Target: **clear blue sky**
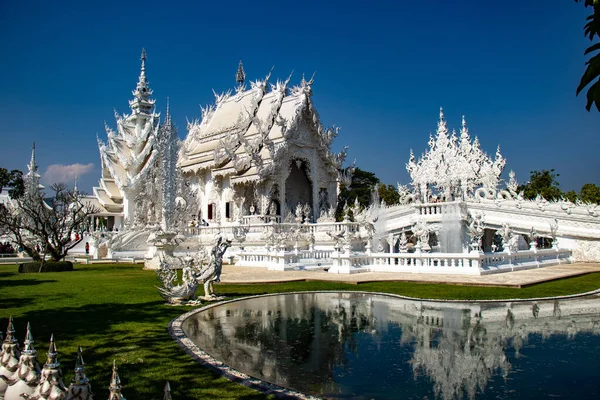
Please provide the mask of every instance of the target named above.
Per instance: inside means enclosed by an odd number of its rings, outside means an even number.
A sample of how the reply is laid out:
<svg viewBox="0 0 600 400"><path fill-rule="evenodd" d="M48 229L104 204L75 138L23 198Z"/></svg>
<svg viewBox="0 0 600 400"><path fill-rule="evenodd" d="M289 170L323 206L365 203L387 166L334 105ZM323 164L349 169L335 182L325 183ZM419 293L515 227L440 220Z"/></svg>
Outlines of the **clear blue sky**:
<svg viewBox="0 0 600 400"><path fill-rule="evenodd" d="M409 183L405 167L411 147L417 155L425 150L430 132L435 131L439 106L444 107L449 127L459 129L461 115L465 113L472 136L478 135L485 151L493 154L498 144L507 160L506 171L514 169L520 182L528 179L530 170L556 168L562 188L578 190L586 182L600 183L600 113L585 111L585 96L575 97L575 90L585 66L584 50L589 44L582 30L588 10L570 0L530 1L390 1L216 2L26 1L0 1L0 167L24 169L30 157L31 141L37 143L37 157L42 175L50 165L93 164L80 179L80 187L89 192L100 176L96 135L105 139L104 121L114 128L113 109L125 113L138 77L141 47L148 52L147 71L159 111L164 112L167 95L171 100L171 111L182 138L186 135L186 119L200 118L200 105L214 102L213 90L220 92L233 87L238 60L242 59L249 79L263 78L274 65L274 77L284 79L294 70L293 82L316 71L313 98L324 124L342 127L333 148L350 145L349 160L356 159L360 168L375 172L384 183Z"/></svg>

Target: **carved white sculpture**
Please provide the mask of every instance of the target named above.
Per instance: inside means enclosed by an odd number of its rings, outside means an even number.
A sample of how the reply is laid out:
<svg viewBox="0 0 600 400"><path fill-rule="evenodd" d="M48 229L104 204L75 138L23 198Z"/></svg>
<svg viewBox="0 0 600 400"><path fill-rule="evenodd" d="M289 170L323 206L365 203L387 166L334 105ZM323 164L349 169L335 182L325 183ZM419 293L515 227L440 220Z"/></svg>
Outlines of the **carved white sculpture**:
<svg viewBox="0 0 600 400"><path fill-rule="evenodd" d="M429 148L421 158L416 161L411 149L409 162L406 166L417 194L422 202L428 202L430 186L435 187L442 198L446 200L466 198L479 185L493 190L497 187L500 175L506 163L498 148L495 159L491 160L481 149L478 138L471 142L465 119L463 118L460 138L453 132L450 136L442 109L440 109L440 117L435 137L430 137Z"/></svg>

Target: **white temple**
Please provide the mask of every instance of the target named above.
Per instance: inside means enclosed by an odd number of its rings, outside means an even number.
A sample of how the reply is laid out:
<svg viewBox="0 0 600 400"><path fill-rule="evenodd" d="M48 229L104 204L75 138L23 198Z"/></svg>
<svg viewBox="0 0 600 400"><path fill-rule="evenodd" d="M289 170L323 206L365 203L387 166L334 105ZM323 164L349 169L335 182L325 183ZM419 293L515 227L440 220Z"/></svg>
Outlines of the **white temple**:
<svg viewBox="0 0 600 400"><path fill-rule="evenodd" d="M146 243L150 231L175 231L180 237L179 249L195 250L199 243L210 243L218 233L235 240L226 257L238 265L265 267L272 269L320 268L336 274L375 271L434 273L485 274L576 261L600 261L600 212L595 204L524 199L511 170L509 182L503 183L501 176L506 163L498 148L493 158L484 153L477 138L472 140L464 118L459 133L449 131L441 109L436 134L430 137L428 150L417 160L411 150L407 169L411 178L411 187L399 185L400 204L388 206L376 204L364 210L359 204L347 206L345 220L336 222L333 215L341 185L350 183L352 169L342 169L347 149L335 155L330 147L339 130L323 128L312 100L312 79L290 87L290 79L269 83L271 74L246 86L241 61L236 76L237 88L216 96L215 104L202 109L202 119L188 124L188 136L180 143L167 106L165 122L161 124L147 83L144 51L140 76L130 104L131 114L116 116L117 132L107 127L107 143L99 141L103 175L92 199L103 209L98 217L109 217L108 230L120 230L103 243L110 248L107 254L136 251L151 257L167 236L156 233L154 242ZM167 244L170 249L177 251L174 243Z"/></svg>
<svg viewBox="0 0 600 400"><path fill-rule="evenodd" d="M310 220L315 220L335 205L338 193L339 170L345 157L345 151L336 155L331 152L330 147L338 129L326 129L322 126L311 98L313 80L307 81L303 78L299 86L289 87L290 77L284 82L269 83L270 74L263 80L251 82L249 89L244 86L244 75L241 63L237 74L239 85L236 90L216 96L216 103L203 109L203 119L189 124L188 133L181 150L178 164L186 178L197 192L198 204L198 220L210 223L224 223L236 221L238 215L262 221L279 221L299 204L307 208Z"/></svg>

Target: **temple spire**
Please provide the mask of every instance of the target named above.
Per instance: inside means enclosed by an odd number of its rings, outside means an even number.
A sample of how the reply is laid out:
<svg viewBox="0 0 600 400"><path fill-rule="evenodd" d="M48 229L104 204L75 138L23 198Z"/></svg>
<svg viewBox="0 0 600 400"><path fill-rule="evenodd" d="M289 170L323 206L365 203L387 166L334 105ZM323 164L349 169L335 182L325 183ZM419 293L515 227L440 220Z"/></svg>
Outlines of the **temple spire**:
<svg viewBox="0 0 600 400"><path fill-rule="evenodd" d="M238 87L242 87L245 81L246 74L245 73L242 62L240 59L236 75L236 82L238 83Z"/></svg>
<svg viewBox="0 0 600 400"><path fill-rule="evenodd" d="M147 58L145 49L142 49L141 58L141 67L138 82L134 91L133 90L134 99L130 101L130 106L134 114L144 114L148 115L151 114L154 106L154 100L151 99L152 91L149 87L147 80L145 62Z"/></svg>
<svg viewBox="0 0 600 400"><path fill-rule="evenodd" d="M170 125L171 123L170 104L170 99L171 98L167 97L166 104L166 108L165 123L166 125Z"/></svg>
<svg viewBox="0 0 600 400"><path fill-rule="evenodd" d="M39 190L45 187L38 182L41 177L38 172L37 173L38 168L35 157L35 142L33 142L32 149L32 153L30 162L27 166L28 168L28 172L25 176L26 190L29 194L36 194Z"/></svg>

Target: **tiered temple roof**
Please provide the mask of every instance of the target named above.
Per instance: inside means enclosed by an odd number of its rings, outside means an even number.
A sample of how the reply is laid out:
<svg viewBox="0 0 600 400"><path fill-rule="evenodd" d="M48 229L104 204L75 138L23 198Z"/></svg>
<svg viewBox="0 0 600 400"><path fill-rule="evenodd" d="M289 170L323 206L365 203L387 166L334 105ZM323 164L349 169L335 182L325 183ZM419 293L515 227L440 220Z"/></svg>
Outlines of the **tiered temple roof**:
<svg viewBox="0 0 600 400"><path fill-rule="evenodd" d="M145 50L142 50L140 75L135 90L131 93L135 96L129 103L131 110L130 114L121 115L115 114L117 128L116 132L106 125L107 139L106 143L98 139L102 168L102 175L98 187L93 187L93 193L98 205L105 211L99 215L107 215L123 213L123 201L126 189L138 186L153 167L158 156L158 148L159 114L154 112L155 100L151 99L152 91L147 82L145 65L146 57Z"/></svg>
<svg viewBox="0 0 600 400"><path fill-rule="evenodd" d="M266 79L252 82L248 90L241 84L234 93L230 91L220 95L216 94L216 104L203 109L203 120L190 123L188 127L189 133L184 143L180 154L179 165L185 173L211 169L214 176L231 176L232 184L263 179L274 172L276 162L285 150L287 140L294 135L296 128L306 120L308 127L316 133L318 139L313 141L315 146L322 150L320 154L333 171L340 168L345 154L333 155L329 148L337 133L336 129L324 129L311 100L313 79L307 81L303 78L299 86L288 88L290 78L283 82L279 81L275 84L269 84L270 72Z"/></svg>

